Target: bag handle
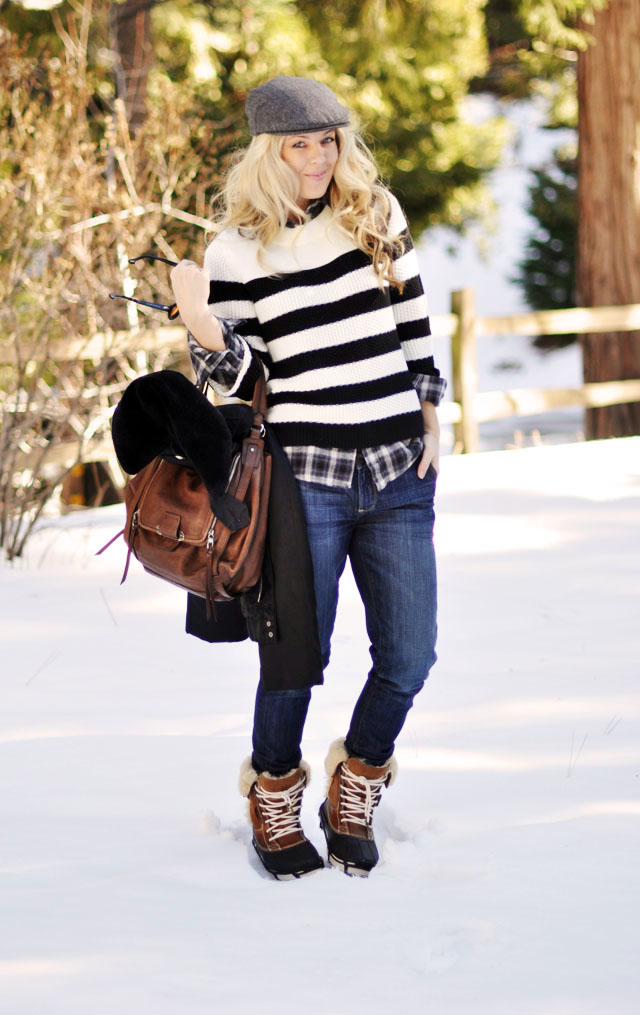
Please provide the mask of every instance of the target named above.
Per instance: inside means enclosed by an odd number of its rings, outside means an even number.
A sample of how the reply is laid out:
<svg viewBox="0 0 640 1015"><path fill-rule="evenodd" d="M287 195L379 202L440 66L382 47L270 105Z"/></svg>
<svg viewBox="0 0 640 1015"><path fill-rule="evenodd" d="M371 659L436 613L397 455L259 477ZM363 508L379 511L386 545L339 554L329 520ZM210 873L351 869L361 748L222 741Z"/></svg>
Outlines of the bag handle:
<svg viewBox="0 0 640 1015"><path fill-rule="evenodd" d="M264 367L261 360L258 359L260 370L260 374L255 383L253 392L251 405L254 415L254 420L253 424L254 428L262 429L267 413L267 400L266 381ZM197 385L198 389L205 395L209 385L209 380L207 377Z"/></svg>

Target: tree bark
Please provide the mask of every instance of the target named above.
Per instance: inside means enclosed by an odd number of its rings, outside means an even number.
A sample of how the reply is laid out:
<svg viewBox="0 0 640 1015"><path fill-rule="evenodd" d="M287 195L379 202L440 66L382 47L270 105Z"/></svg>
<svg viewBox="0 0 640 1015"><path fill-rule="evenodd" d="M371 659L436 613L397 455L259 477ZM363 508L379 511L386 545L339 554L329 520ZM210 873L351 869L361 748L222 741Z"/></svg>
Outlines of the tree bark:
<svg viewBox="0 0 640 1015"><path fill-rule="evenodd" d="M595 26L585 26L596 40L578 59L579 151L578 301L580 305L595 306L640 303L640 0L611 0L610 6L596 15ZM640 378L640 331L581 336L585 382ZM587 439L640 434L640 402L587 410Z"/></svg>
<svg viewBox="0 0 640 1015"><path fill-rule="evenodd" d="M150 35L150 10L156 0L126 0L122 4L112 3L110 10L110 26L116 58L116 84L118 97L124 100L129 129L133 135L144 121L146 116L147 80L152 58L152 49Z"/></svg>

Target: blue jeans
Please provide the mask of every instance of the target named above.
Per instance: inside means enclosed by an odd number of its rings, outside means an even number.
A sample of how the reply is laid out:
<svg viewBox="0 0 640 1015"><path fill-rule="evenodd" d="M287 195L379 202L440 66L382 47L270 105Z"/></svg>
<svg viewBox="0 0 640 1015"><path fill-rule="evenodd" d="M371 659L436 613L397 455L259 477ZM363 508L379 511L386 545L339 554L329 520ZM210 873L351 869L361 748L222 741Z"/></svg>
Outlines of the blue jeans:
<svg viewBox="0 0 640 1015"><path fill-rule="evenodd" d="M416 463L379 492L363 459L358 456L351 489L329 487L313 483L299 482L313 564L318 626L324 666L328 665L338 599L338 585L348 556L364 607L372 666L354 709L346 741L347 752L373 765L383 765L393 754L395 742L416 694L420 691L436 658L436 573L433 543L435 472L432 466L423 480L418 479ZM267 692L259 685L256 700L253 736L253 759L255 770L281 774L300 764L300 744L310 698L310 689Z"/></svg>

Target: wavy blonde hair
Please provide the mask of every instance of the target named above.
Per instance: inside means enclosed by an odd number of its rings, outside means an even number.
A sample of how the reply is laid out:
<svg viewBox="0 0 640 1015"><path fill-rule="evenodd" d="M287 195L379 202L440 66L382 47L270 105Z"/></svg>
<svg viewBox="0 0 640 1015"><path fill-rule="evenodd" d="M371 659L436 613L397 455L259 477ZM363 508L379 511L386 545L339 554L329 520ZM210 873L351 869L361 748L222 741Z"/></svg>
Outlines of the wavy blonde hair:
<svg viewBox="0 0 640 1015"><path fill-rule="evenodd" d="M268 248L288 221L302 224L310 218L297 204L299 184L297 175L282 158L285 135L259 134L253 138L249 146L238 155L227 176L225 185L215 203L221 208L214 222L214 234L232 226L259 243L260 255L266 255ZM390 235L388 229L391 206L388 192L381 182L374 158L359 135L350 127L336 128L338 155L329 189L329 200L335 222L371 260L381 289L387 282L402 291L403 283L393 277L393 261L404 249L402 237Z"/></svg>

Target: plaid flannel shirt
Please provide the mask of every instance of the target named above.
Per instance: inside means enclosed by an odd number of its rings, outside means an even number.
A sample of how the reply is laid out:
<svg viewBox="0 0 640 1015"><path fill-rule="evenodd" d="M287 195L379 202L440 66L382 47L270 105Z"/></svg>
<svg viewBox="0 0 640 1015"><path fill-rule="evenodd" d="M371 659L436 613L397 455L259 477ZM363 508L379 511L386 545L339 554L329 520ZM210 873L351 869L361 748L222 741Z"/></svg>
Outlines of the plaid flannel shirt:
<svg viewBox="0 0 640 1015"><path fill-rule="evenodd" d="M232 388L247 355L257 355L243 338L234 333L234 321L220 319L227 349L220 351L205 350L190 333L188 339L189 352L198 384L208 381L216 392L223 396ZM358 449L347 450L304 445L284 448L297 480L335 487L351 488ZM370 470L376 489L381 490L390 482L404 473L421 455L424 443L420 437L359 450ZM446 380L440 377L411 373L412 382L421 402L440 403L446 389Z"/></svg>

